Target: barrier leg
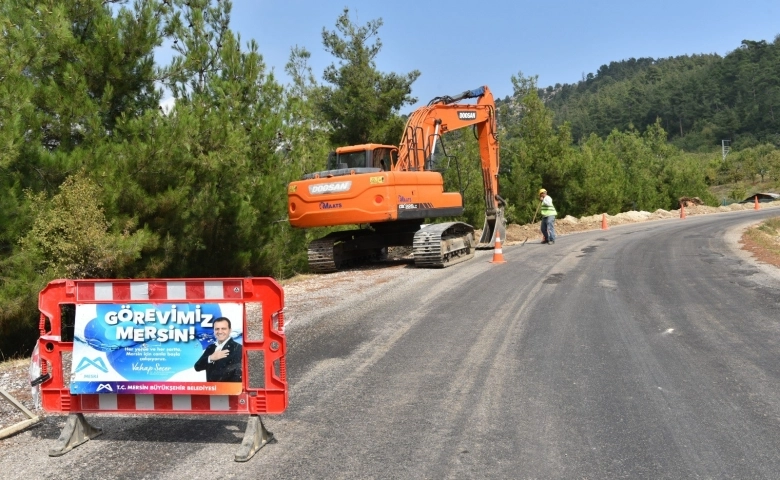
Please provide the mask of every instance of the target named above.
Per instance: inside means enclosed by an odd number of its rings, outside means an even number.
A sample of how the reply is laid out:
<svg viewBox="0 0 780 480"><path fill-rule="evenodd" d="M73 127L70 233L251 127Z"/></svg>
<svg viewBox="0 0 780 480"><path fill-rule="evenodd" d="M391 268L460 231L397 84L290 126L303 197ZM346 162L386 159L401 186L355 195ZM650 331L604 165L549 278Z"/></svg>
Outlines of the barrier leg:
<svg viewBox="0 0 780 480"><path fill-rule="evenodd" d="M103 433L101 428L97 428L90 425L81 412L74 414L69 414L66 424L61 433L54 448L49 450L48 455L54 457L63 455L74 448Z"/></svg>
<svg viewBox="0 0 780 480"><path fill-rule="evenodd" d="M272 433L267 430L264 426L259 415L251 415L249 419L243 440L241 445L236 453L234 458L236 462L246 462L260 449L265 445L269 443L276 443Z"/></svg>
<svg viewBox="0 0 780 480"><path fill-rule="evenodd" d="M25 414L28 418L9 427L0 430L0 439L5 438L21 431L41 421L41 417L35 415L22 404L7 392L0 388L0 397L4 398L20 411Z"/></svg>

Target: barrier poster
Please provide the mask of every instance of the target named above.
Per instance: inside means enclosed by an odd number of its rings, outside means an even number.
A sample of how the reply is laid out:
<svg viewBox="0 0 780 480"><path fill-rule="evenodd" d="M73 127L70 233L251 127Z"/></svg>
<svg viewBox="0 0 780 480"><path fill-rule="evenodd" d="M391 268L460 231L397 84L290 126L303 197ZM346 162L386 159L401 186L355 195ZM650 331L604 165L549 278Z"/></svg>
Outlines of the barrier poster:
<svg viewBox="0 0 780 480"><path fill-rule="evenodd" d="M170 303L166 304L138 303L118 304L77 304L75 321L70 392L74 394L116 394L239 395L242 390L243 305L238 303Z"/></svg>

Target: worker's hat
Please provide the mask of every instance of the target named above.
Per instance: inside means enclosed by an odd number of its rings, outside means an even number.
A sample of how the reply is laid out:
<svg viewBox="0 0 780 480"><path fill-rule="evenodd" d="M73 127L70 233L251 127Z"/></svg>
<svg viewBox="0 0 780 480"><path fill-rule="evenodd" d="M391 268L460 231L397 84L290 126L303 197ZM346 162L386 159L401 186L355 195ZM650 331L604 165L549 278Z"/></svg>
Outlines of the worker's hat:
<svg viewBox="0 0 780 480"><path fill-rule="evenodd" d="M539 190L538 194L547 193L546 189L543 188Z"/></svg>

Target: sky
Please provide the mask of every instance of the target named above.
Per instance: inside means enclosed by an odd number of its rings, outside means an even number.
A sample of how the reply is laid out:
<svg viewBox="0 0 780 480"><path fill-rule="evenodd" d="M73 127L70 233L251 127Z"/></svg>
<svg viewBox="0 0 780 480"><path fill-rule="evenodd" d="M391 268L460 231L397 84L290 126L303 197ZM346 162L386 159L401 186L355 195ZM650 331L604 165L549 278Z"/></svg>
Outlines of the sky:
<svg viewBox="0 0 780 480"><path fill-rule="evenodd" d="M744 39L771 43L780 32L780 2L776 0L744 0L740 2L719 0L657 0L652 2L627 0L564 0L557 2L517 0L451 0L447 2L412 0L341 0L234 0L230 28L241 35L242 45L252 38L257 42L267 67L283 85L290 81L284 70L293 46L303 47L311 53L310 65L318 82L322 82L322 71L337 60L324 50L321 30L335 31L336 20L346 6L353 25L363 26L372 20L383 20L378 34L383 46L375 60L379 72L405 74L418 69L422 74L412 85L412 95L419 101L400 110L407 114L437 96L455 94L487 85L497 99L512 95L512 75L538 76L538 87L577 82L610 62L642 57L663 58L684 55L717 53L722 56L738 48Z"/></svg>

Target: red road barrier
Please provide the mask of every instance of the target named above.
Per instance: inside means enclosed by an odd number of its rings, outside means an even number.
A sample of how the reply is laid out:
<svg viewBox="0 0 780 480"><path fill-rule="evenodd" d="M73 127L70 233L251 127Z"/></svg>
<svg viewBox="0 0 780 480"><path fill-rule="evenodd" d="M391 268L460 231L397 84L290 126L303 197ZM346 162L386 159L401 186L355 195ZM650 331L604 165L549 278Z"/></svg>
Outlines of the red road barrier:
<svg viewBox="0 0 780 480"><path fill-rule="evenodd" d="M45 411L66 413L70 416L56 447L48 452L52 456L59 456L102 432L87 423L82 413L247 414L250 420L242 447L236 455L236 461L246 461L273 437L265 429L258 415L283 413L288 404L282 288L272 278L227 278L223 279L58 280L49 283L39 294L40 336L32 361L40 367L41 376L32 382L40 386L41 403ZM221 351L214 345L221 335L225 344Z"/></svg>

